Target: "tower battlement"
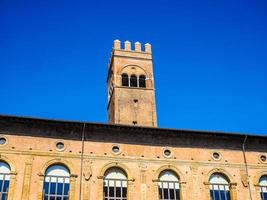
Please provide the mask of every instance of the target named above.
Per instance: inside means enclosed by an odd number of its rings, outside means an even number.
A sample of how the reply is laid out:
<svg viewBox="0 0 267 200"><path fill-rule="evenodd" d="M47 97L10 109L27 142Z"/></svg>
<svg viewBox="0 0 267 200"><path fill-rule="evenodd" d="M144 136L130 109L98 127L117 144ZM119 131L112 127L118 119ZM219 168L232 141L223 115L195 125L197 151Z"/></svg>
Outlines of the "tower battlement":
<svg viewBox="0 0 267 200"><path fill-rule="evenodd" d="M122 48L121 43L121 41L117 39L115 41L114 39L113 49L116 50L122 50L126 51L139 52L150 53L150 54L152 53L151 49L151 45L148 43L147 42L144 46L144 50L142 50L142 44L139 42L138 41L134 43L133 49L131 43L131 42L127 40L127 41L124 42L124 48Z"/></svg>

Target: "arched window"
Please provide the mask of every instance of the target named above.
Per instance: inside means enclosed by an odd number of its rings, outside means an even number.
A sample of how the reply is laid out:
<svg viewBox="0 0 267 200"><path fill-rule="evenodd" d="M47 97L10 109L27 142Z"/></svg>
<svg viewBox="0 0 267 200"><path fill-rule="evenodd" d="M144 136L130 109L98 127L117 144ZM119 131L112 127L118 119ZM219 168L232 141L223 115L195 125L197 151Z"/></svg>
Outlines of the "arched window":
<svg viewBox="0 0 267 200"><path fill-rule="evenodd" d="M137 87L137 76L135 75L131 75L130 80L130 86L133 87Z"/></svg>
<svg viewBox="0 0 267 200"><path fill-rule="evenodd" d="M121 78L122 76L122 86L129 86L129 79L128 75L124 73L125 74L122 74Z"/></svg>
<svg viewBox="0 0 267 200"><path fill-rule="evenodd" d="M146 86L146 76L144 75L140 75L139 78L139 87L145 88Z"/></svg>
<svg viewBox="0 0 267 200"><path fill-rule="evenodd" d="M159 196L160 200L180 200L180 189L179 180L176 174L173 172L169 170L164 170L166 171L161 172L159 176L159 183L158 181L159 189Z"/></svg>
<svg viewBox="0 0 267 200"><path fill-rule="evenodd" d="M261 177L259 181L260 191L261 199L263 200L267 200L267 175L265 175Z"/></svg>
<svg viewBox="0 0 267 200"><path fill-rule="evenodd" d="M8 191L10 180L10 171L11 173L10 167L7 163L3 162L0 162L0 200L6 200L8 195Z"/></svg>
<svg viewBox="0 0 267 200"><path fill-rule="evenodd" d="M121 169L117 168L111 168L105 172L104 179L104 200L126 200L127 198L127 177L126 175Z"/></svg>
<svg viewBox="0 0 267 200"><path fill-rule="evenodd" d="M210 194L211 200L230 200L230 186L229 182L225 176L223 174L219 173L215 173L211 175L209 179L210 190Z"/></svg>
<svg viewBox="0 0 267 200"><path fill-rule="evenodd" d="M69 170L65 167L61 165L53 165L48 168L45 173L44 185L43 192L44 190L44 195L43 199L46 200L68 200L69 198L69 189L70 183L69 185L70 179L70 175Z"/></svg>

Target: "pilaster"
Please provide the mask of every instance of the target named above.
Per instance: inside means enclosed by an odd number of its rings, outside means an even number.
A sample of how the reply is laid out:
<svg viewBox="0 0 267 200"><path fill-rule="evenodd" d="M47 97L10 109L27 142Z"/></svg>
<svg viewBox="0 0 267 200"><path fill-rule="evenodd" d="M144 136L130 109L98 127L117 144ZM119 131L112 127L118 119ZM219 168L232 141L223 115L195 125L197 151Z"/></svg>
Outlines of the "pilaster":
<svg viewBox="0 0 267 200"><path fill-rule="evenodd" d="M237 184L235 183L230 183L230 192L231 200L237 200L237 193L236 188Z"/></svg>
<svg viewBox="0 0 267 200"><path fill-rule="evenodd" d="M103 189L103 185L104 187L103 182L103 178L105 177L101 176L96 177L98 178L97 183L98 181L97 185L98 189L97 192L98 190L97 194L98 192L97 198L98 196L98 200L103 200L103 194L104 196Z"/></svg>
<svg viewBox="0 0 267 200"><path fill-rule="evenodd" d="M44 177L44 174L37 174L39 175L38 186L37 200L42 200L43 192Z"/></svg>
<svg viewBox="0 0 267 200"><path fill-rule="evenodd" d="M134 200L133 196L135 192L134 189L134 180L128 180L127 183L128 181L127 188L127 199L130 200Z"/></svg>
<svg viewBox="0 0 267 200"><path fill-rule="evenodd" d="M153 180L153 199L158 200L159 200L158 184L158 181L157 180Z"/></svg>
<svg viewBox="0 0 267 200"><path fill-rule="evenodd" d="M210 200L211 196L210 198L210 187L209 183L204 182L206 183L204 183L205 187L205 193L204 198L206 198L202 200Z"/></svg>
<svg viewBox="0 0 267 200"><path fill-rule="evenodd" d="M32 164L33 158L29 158L25 163L24 177L23 181L22 192L22 199L20 200L28 200L29 198L30 191L30 187L32 171Z"/></svg>
<svg viewBox="0 0 267 200"><path fill-rule="evenodd" d="M193 199L194 200L198 200L200 195L199 186L198 180L198 176L197 171L198 173L198 169L197 165L194 165L190 166L190 167L192 175L192 190L193 190L191 194Z"/></svg>
<svg viewBox="0 0 267 200"><path fill-rule="evenodd" d="M140 199L142 200L146 200L147 198L147 189L146 172L147 166L145 164L141 163L139 163L140 173Z"/></svg>
<svg viewBox="0 0 267 200"><path fill-rule="evenodd" d="M69 200L75 200L75 194L76 184L76 180L78 176L73 174L71 174L70 177L70 185L69 196Z"/></svg>
<svg viewBox="0 0 267 200"><path fill-rule="evenodd" d="M189 199L188 196L188 194L186 190L186 182L180 182L180 198L181 200L185 200Z"/></svg>
<svg viewBox="0 0 267 200"><path fill-rule="evenodd" d="M11 171L10 176L10 180L8 194L8 199L6 200L15 200L14 196L15 192L15 188L16 178L17 173L15 171Z"/></svg>
<svg viewBox="0 0 267 200"><path fill-rule="evenodd" d="M83 196L83 200L89 200L90 198L90 181L92 174L91 165L90 167L90 162L89 160L85 160L83 166L84 166L83 173L83 177L80 178L83 178L83 193L82 191Z"/></svg>

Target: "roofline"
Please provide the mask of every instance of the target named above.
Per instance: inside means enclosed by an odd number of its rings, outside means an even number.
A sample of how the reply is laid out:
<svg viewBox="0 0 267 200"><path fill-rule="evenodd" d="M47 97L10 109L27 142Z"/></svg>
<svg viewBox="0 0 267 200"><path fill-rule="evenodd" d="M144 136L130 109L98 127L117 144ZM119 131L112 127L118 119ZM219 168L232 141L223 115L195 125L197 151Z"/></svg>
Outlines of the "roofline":
<svg viewBox="0 0 267 200"><path fill-rule="evenodd" d="M95 122L73 120L53 119L36 117L28 116L24 116L10 115L0 114L0 117L9 118L19 119L24 120L36 120L46 122L52 122L67 123L84 124L96 126L102 126L108 128L124 128L134 130L134 129L138 130L157 131L165 131L178 132L189 133L198 134L196 133L203 134L211 134L225 136L246 136L262 138L267 138L267 136L249 133L228 132L218 131L199 130L185 129L165 128L154 127L142 126L133 126L121 124L111 124Z"/></svg>

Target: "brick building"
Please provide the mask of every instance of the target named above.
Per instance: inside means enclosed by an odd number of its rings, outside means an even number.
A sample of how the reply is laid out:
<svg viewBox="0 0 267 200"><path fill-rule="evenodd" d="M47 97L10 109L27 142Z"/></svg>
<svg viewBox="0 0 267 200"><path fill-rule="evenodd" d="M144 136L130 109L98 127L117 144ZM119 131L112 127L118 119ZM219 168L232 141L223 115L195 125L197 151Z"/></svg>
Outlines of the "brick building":
<svg viewBox="0 0 267 200"><path fill-rule="evenodd" d="M0 115L0 200L6 199L11 200L103 200L177 200L267 200L267 137L232 133L167 129L157 128L157 122L151 46L147 43L143 49L138 41L132 51L130 42L126 41L122 49L120 41L115 40L108 68L108 124L101 124L86 122L52 120Z"/></svg>

